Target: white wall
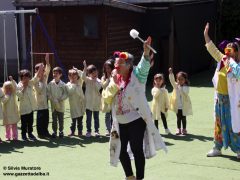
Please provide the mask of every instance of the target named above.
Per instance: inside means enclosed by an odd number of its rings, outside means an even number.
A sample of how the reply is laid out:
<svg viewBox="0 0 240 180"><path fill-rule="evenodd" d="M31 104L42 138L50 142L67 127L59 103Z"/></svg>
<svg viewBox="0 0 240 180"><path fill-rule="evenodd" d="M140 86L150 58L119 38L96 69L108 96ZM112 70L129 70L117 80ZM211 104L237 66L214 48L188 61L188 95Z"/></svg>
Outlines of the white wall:
<svg viewBox="0 0 240 180"><path fill-rule="evenodd" d="M16 75L17 73L17 57L15 29L14 16L15 15L7 15L5 16L6 22L6 37L7 53L8 69L9 75ZM4 16L0 15L0 82L4 81L3 80L3 68L4 54L3 29L3 17ZM13 6L12 1L12 0L0 0L0 10L12 10L17 9Z"/></svg>
<svg viewBox="0 0 240 180"><path fill-rule="evenodd" d="M16 45L15 32L14 15L9 15L9 14L5 16L6 22L6 30L7 48L7 57L9 57L11 59L16 58ZM1 0L0 3L0 10L12 10L16 8L12 5L12 1L10 0ZM1 58L5 57L3 55L3 16L0 16L0 36L1 42L0 40L1 45L0 52L0 56Z"/></svg>

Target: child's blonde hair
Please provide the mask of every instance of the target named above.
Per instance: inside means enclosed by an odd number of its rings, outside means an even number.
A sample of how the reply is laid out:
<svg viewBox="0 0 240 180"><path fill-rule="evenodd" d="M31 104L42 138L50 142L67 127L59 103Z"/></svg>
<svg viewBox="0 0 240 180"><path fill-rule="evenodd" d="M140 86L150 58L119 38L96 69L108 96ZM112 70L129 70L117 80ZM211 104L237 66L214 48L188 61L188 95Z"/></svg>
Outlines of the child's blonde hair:
<svg viewBox="0 0 240 180"><path fill-rule="evenodd" d="M12 91L14 90L14 87L11 81L7 81L5 82L4 83L2 89L4 94L6 94L6 87L11 87Z"/></svg>

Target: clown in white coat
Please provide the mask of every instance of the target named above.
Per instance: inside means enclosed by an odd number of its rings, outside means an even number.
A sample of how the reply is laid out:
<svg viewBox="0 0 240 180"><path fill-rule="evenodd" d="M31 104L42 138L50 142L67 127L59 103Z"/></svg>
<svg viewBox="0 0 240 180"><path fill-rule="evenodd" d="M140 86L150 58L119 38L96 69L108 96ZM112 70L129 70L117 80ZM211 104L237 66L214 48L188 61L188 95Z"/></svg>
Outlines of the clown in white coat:
<svg viewBox="0 0 240 180"><path fill-rule="evenodd" d="M116 136L110 137L110 164L116 167L119 160L120 159L122 165L127 179L134 179L129 156L127 153L127 144L129 143L133 154L136 166L136 179L144 179L144 174L145 158L150 158L156 155L156 150L162 149L167 151L166 147L158 131L154 125L151 111L146 98L145 91L145 86L150 66L149 50L146 44L152 42L150 37L144 45L144 53L140 61L136 67L133 67L133 57L130 53L124 52L120 53L119 58L116 59L115 68L116 68L109 84L105 91L103 98L106 103L112 105L112 113L113 119L112 132L116 131L119 136L116 140Z"/></svg>
<svg viewBox="0 0 240 180"><path fill-rule="evenodd" d="M207 156L211 157L221 155L221 151L222 147L226 148L230 147L233 152L237 153L237 158L240 158L240 105L239 103L240 99L240 95L239 64L237 63L239 60L239 47L236 42L228 43L225 49L224 48L225 55L220 52L213 43L210 39L208 35L209 24L207 24L204 31L204 35L206 43L206 47L211 56L218 62L217 68L214 75L213 79L213 83L216 91L215 96L215 123L214 142L215 146L212 150L208 152Z"/></svg>

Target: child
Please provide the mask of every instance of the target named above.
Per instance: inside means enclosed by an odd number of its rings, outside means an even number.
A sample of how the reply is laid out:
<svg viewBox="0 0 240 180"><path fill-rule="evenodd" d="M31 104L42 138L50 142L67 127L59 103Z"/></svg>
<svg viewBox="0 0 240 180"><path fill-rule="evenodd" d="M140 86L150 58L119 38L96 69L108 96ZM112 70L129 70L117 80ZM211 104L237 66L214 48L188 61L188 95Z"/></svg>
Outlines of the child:
<svg viewBox="0 0 240 180"><path fill-rule="evenodd" d="M176 135L180 135L181 134L185 135L187 134L186 125L186 116L188 115L192 115L192 107L190 98L188 94L189 94L189 83L187 73L183 72L180 72L176 75L177 81L176 83L175 80L172 70L172 68L169 68L169 77L171 84L173 87L173 92L170 99L170 109L174 111L176 113L177 117L177 130ZM183 125L183 129L181 129L181 124Z"/></svg>
<svg viewBox="0 0 240 180"><path fill-rule="evenodd" d="M103 75L101 79L102 87L103 87L102 96L104 96L105 90L109 84L112 70L114 69L114 60L110 59L109 59L104 63L103 68ZM112 120L111 107L102 100L102 112L105 112L105 121L106 129L107 131L105 135L107 136L111 136L110 135Z"/></svg>
<svg viewBox="0 0 240 180"><path fill-rule="evenodd" d="M62 138L63 138L64 134L63 132L64 126L64 122L65 100L68 96L67 97L67 92L65 83L62 80L61 82L62 73L62 69L59 67L55 67L53 70L53 80L49 83L47 88L48 90L48 96L50 100L51 104L52 114L52 118L53 122L52 123L52 127L53 131L52 138L56 138L57 134L58 125L59 123L59 137Z"/></svg>
<svg viewBox="0 0 240 180"><path fill-rule="evenodd" d="M84 69L82 77L85 82L86 86L85 96L86 100L86 109L87 121L86 119L87 126L87 130L86 137L91 137L91 131L92 112L94 117L95 136L98 137L100 136L99 131L99 113L101 101L101 95L99 91L102 89L100 88L102 88L100 79L98 79L98 73L97 68L93 65L89 65L88 67L85 61L83 62L84 66ZM87 74L89 76L86 76L86 72Z"/></svg>
<svg viewBox="0 0 240 180"><path fill-rule="evenodd" d="M45 70L39 75L39 82L34 85L35 92L36 92L37 110L37 129L38 137L41 138L49 137L52 135L50 135L48 130L49 118L48 102L47 95L47 84L48 78L50 71L49 54L46 54L45 58L46 64L46 66L45 67L43 63L39 63L35 65L35 72L37 72L40 67Z"/></svg>
<svg viewBox="0 0 240 180"><path fill-rule="evenodd" d="M69 135L70 136L74 136L75 134L76 124L77 122L78 133L78 137L82 136L83 125L82 122L83 117L85 110L85 100L82 88L83 81L81 77L82 77L82 71L79 70L75 68L69 70L68 75L70 83L69 81L66 85L69 97L70 110L72 121L71 128L70 126L71 132Z"/></svg>
<svg viewBox="0 0 240 180"><path fill-rule="evenodd" d="M169 108L169 103L168 92L166 88L165 87L165 82L164 75L162 74L156 74L154 77L153 87L151 92L153 97L152 106L151 110L152 110L155 125L158 130L158 120L160 120L160 114L161 116L166 135L170 133L170 130L168 128L167 122L166 120L167 112Z"/></svg>
<svg viewBox="0 0 240 180"><path fill-rule="evenodd" d="M4 94L1 87L0 89L0 98L1 102L4 96ZM0 119L4 118L3 117L2 110L2 103L0 103ZM2 139L0 137L0 143L2 143Z"/></svg>
<svg viewBox="0 0 240 180"><path fill-rule="evenodd" d="M20 119L19 115L19 111L17 103L16 94L17 83L13 80L12 76L9 76L9 80L11 81L6 81L3 85L3 89L4 97L2 98L3 108L3 125L5 125L6 131L6 140L9 141L10 141L12 137L13 140L18 140L18 135L17 124ZM12 135L11 133L12 130Z"/></svg>
<svg viewBox="0 0 240 180"><path fill-rule="evenodd" d="M29 78L31 78L31 74L29 70L25 69L24 69L19 72L20 80L20 81L17 86L17 90L16 93L19 99L20 104L19 105L20 112L21 118L21 130L22 140L26 141L28 140L26 134L27 133L30 140L36 140L36 137L32 134L33 130L33 113L37 108L36 100L35 98L35 94L33 90L33 85L37 83L38 81L38 75L42 73L41 71L43 70L41 66L38 71L32 79Z"/></svg>

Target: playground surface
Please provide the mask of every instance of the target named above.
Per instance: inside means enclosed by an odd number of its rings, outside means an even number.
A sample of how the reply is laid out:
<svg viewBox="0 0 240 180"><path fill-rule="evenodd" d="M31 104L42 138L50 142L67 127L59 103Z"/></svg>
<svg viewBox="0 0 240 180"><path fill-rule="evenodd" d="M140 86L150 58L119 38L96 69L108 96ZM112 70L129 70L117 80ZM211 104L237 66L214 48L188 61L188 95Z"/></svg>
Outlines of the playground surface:
<svg viewBox="0 0 240 180"><path fill-rule="evenodd" d="M104 136L105 130L104 116L101 112L100 117L100 122L101 128L100 132L102 136L98 138L93 137L89 138L84 137L69 137L65 136L63 139L43 140L40 139L35 142L3 142L0 146L0 180L8 179L51 180L109 180L124 180L124 174L121 165L116 168L109 165L109 150L108 138ZM165 135L160 121L160 132L163 136L169 152L166 155L163 151L159 151L156 157L146 161L146 167L145 180L240 180L240 166L235 154L228 149L222 151L223 155L219 157L207 158L206 153L213 147L213 129L214 125L213 114L213 99L214 91L211 84L211 80L212 72L208 71L191 77L191 84L190 95L192 102L194 115L187 118L187 127L189 135L185 136ZM176 128L176 115L169 111L168 120L169 127L174 135ZM69 111L69 106L65 114L65 127L64 131L65 135L69 134L71 121ZM4 140L4 128L1 124L0 129L0 137ZM36 174L32 176L28 175L23 176L19 173L29 173ZM84 133L86 129L85 126L85 116L84 119ZM34 131L36 136L36 129L34 125ZM6 173L14 173L7 176ZM48 176L39 175L44 173ZM49 128L51 133L51 122Z"/></svg>

